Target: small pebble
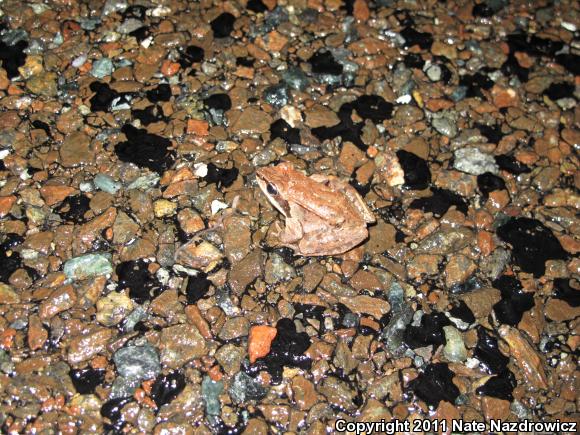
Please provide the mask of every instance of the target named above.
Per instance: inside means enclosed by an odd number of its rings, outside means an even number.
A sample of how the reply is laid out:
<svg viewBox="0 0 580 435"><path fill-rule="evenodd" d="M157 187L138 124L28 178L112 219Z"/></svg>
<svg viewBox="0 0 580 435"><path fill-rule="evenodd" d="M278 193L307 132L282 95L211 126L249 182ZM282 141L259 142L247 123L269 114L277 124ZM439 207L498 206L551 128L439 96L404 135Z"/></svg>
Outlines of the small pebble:
<svg viewBox="0 0 580 435"><path fill-rule="evenodd" d="M122 186L120 182L115 182L113 178L105 174L97 174L93 181L94 185L99 189L110 194L114 195L120 190Z"/></svg>
<svg viewBox="0 0 580 435"><path fill-rule="evenodd" d="M481 175L487 172L498 175L499 169L495 160L491 155L483 153L477 148L471 147L467 147L456 150L454 154L455 161L454 166L457 170L474 175Z"/></svg>
<svg viewBox="0 0 580 435"><path fill-rule="evenodd" d="M106 254L88 254L68 260L64 265L64 272L67 278L74 280L81 280L96 276L109 274L113 272L110 255Z"/></svg>
<svg viewBox="0 0 580 435"><path fill-rule="evenodd" d="M101 79L105 77L109 76L113 73L114 67L111 59L107 58L103 58L97 60L93 62L92 67L90 72L92 76Z"/></svg>

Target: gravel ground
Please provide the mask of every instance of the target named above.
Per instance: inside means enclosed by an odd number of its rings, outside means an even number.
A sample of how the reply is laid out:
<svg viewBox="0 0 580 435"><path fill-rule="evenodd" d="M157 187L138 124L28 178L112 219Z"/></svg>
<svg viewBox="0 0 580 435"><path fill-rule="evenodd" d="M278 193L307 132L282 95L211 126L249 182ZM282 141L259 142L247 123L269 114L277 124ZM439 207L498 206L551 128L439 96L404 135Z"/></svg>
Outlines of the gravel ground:
<svg viewBox="0 0 580 435"><path fill-rule="evenodd" d="M150 1L145 0L29 1L3 0L0 4L0 421L2 433L328 433L346 422L410 422L426 432L449 432L451 422L578 422L580 283L579 157L580 137L580 10L577 2L328 0ZM287 161L306 173L338 176L356 188L377 219L364 243L340 256L304 257L278 245L272 226L283 219L256 184L256 169Z"/></svg>

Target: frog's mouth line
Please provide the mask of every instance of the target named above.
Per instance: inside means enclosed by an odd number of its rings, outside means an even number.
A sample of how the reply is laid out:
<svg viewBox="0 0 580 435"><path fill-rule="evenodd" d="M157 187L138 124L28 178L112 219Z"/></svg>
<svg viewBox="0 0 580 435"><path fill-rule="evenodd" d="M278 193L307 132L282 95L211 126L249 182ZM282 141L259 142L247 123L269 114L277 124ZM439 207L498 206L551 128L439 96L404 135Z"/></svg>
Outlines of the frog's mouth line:
<svg viewBox="0 0 580 435"><path fill-rule="evenodd" d="M290 214L290 210L289 203L285 200L282 199L278 197L274 197L270 195L266 194L266 195L270 200L270 201L274 206L284 217L288 217Z"/></svg>

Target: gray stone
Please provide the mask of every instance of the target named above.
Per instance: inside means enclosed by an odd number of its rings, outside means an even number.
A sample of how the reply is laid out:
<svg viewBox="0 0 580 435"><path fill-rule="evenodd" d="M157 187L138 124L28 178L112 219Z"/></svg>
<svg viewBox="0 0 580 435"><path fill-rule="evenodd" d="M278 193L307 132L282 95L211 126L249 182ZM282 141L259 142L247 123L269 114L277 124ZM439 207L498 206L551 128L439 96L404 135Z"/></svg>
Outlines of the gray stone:
<svg viewBox="0 0 580 435"><path fill-rule="evenodd" d="M122 187L121 183L117 182L110 176L105 174L100 173L95 176L93 181L96 187L105 192L115 195Z"/></svg>
<svg viewBox="0 0 580 435"><path fill-rule="evenodd" d="M446 340L446 344L443 351L444 355L449 361L454 362L461 362L467 360L467 350L464 343L462 335L455 327L451 326L444 326L443 328Z"/></svg>
<svg viewBox="0 0 580 435"><path fill-rule="evenodd" d="M427 76L431 81L436 82L440 80L441 79L442 71L441 67L438 65L431 65L426 71Z"/></svg>
<svg viewBox="0 0 580 435"><path fill-rule="evenodd" d="M111 14L111 13L125 10L128 6L128 2L125 0L107 0L104 5L101 14L104 16Z"/></svg>
<svg viewBox="0 0 580 435"><path fill-rule="evenodd" d="M464 148L458 149L454 152L454 169L474 175L480 175L486 172L490 172L494 174L499 174L499 168L493 156L482 152L477 147L468 147Z"/></svg>
<svg viewBox="0 0 580 435"><path fill-rule="evenodd" d="M244 357L246 354L246 350L242 348L230 343L220 347L217 351L215 355L216 359L227 374L233 376L233 374L239 371Z"/></svg>
<svg viewBox="0 0 580 435"><path fill-rule="evenodd" d="M132 332L136 324L140 321L144 320L148 315L146 309L139 305L125 318L123 325L123 330L126 332Z"/></svg>
<svg viewBox="0 0 580 435"><path fill-rule="evenodd" d="M129 19L126 19L117 27L117 31L122 34L129 34L134 31L140 28L144 25L142 21L134 18L127 18Z"/></svg>
<svg viewBox="0 0 580 435"><path fill-rule="evenodd" d="M125 347L120 349L114 354L113 358L119 374L127 378L143 380L154 378L161 370L159 355L158 351L151 345L147 343L143 345Z"/></svg>
<svg viewBox="0 0 580 435"><path fill-rule="evenodd" d="M401 356L405 350L403 343L403 335L406 328L413 318L413 310L405 303L404 296L404 290L398 282L394 281L389 290L387 298L391 306L391 310L392 316L389 322L381 333L381 338L385 343L388 350L395 356Z"/></svg>
<svg viewBox="0 0 580 435"><path fill-rule="evenodd" d="M500 247L493 251L489 256L482 259L480 265L481 270L485 276L489 278L490 280L494 280L499 277L509 262L511 257L510 251Z"/></svg>
<svg viewBox="0 0 580 435"><path fill-rule="evenodd" d="M110 254L104 254L94 253L92 254L88 254L68 260L64 265L64 272L67 278L74 280L80 280L101 275L112 273L113 271Z"/></svg>
<svg viewBox="0 0 580 435"><path fill-rule="evenodd" d="M433 128L439 133L443 135L451 138L456 136L458 131L456 123L454 119L451 116L444 115L440 116L434 116L432 123Z"/></svg>
<svg viewBox="0 0 580 435"><path fill-rule="evenodd" d="M417 253L447 255L458 251L469 245L475 238L474 233L469 229L465 227L458 228L449 228L441 229L423 239L419 244L415 251Z"/></svg>
<svg viewBox="0 0 580 435"><path fill-rule="evenodd" d="M356 314L351 312L347 312L344 316L342 321L342 325L346 328L353 328L358 326L359 322L359 318Z"/></svg>
<svg viewBox="0 0 580 435"><path fill-rule="evenodd" d="M461 86L456 87L451 94L450 97L454 102L458 102L462 100L466 97L468 88L465 86L461 85Z"/></svg>
<svg viewBox="0 0 580 435"><path fill-rule="evenodd" d="M101 58L92 63L92 67L90 73L93 77L99 78L103 78L111 75L114 69L112 60L108 58Z"/></svg>
<svg viewBox="0 0 580 435"><path fill-rule="evenodd" d="M209 376L205 376L202 382L202 396L205 404L206 414L210 423L215 422L221 413L221 405L219 397L224 389L224 385L222 381L214 382Z"/></svg>
<svg viewBox="0 0 580 435"><path fill-rule="evenodd" d="M291 88L295 90L304 91L308 87L309 83L308 77L302 70L298 68L292 67L285 71L282 75L283 81Z"/></svg>
<svg viewBox="0 0 580 435"><path fill-rule="evenodd" d="M269 87L265 89L262 96L264 100L269 104L278 109L288 104L290 97L289 90L285 83L280 83Z"/></svg>
<svg viewBox="0 0 580 435"><path fill-rule="evenodd" d="M252 378L244 372L238 372L235 376L233 381L229 389L230 396L234 402L241 404L251 400L260 400L266 396L268 390L256 380Z"/></svg>
<svg viewBox="0 0 580 435"><path fill-rule="evenodd" d="M296 273L294 269L291 265L287 264L281 256L277 254L271 254L266 264L265 273L265 279L268 284L273 284L278 282L287 281L295 277Z"/></svg>
<svg viewBox="0 0 580 435"><path fill-rule="evenodd" d="M157 185L160 179L159 175L155 173L149 173L151 174L144 175L139 177L129 184L128 189L135 189L146 190Z"/></svg>
<svg viewBox="0 0 580 435"><path fill-rule="evenodd" d="M137 378L129 378L122 376L118 376L113 382L110 393L109 398L111 400L126 397L132 396L137 388L141 384L141 380Z"/></svg>

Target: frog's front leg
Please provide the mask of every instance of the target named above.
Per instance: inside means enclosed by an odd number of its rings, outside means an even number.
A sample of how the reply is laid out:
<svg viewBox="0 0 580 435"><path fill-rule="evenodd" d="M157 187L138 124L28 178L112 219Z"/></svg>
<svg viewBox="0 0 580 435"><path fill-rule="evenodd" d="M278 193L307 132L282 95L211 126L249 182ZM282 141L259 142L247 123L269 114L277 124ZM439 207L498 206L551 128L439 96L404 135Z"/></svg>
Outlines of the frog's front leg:
<svg viewBox="0 0 580 435"><path fill-rule="evenodd" d="M285 228L281 229L279 223L277 226L278 231L277 236L283 246L284 245L291 247L295 246L298 241L303 237L303 229L301 224L299 220L295 218L285 218Z"/></svg>

